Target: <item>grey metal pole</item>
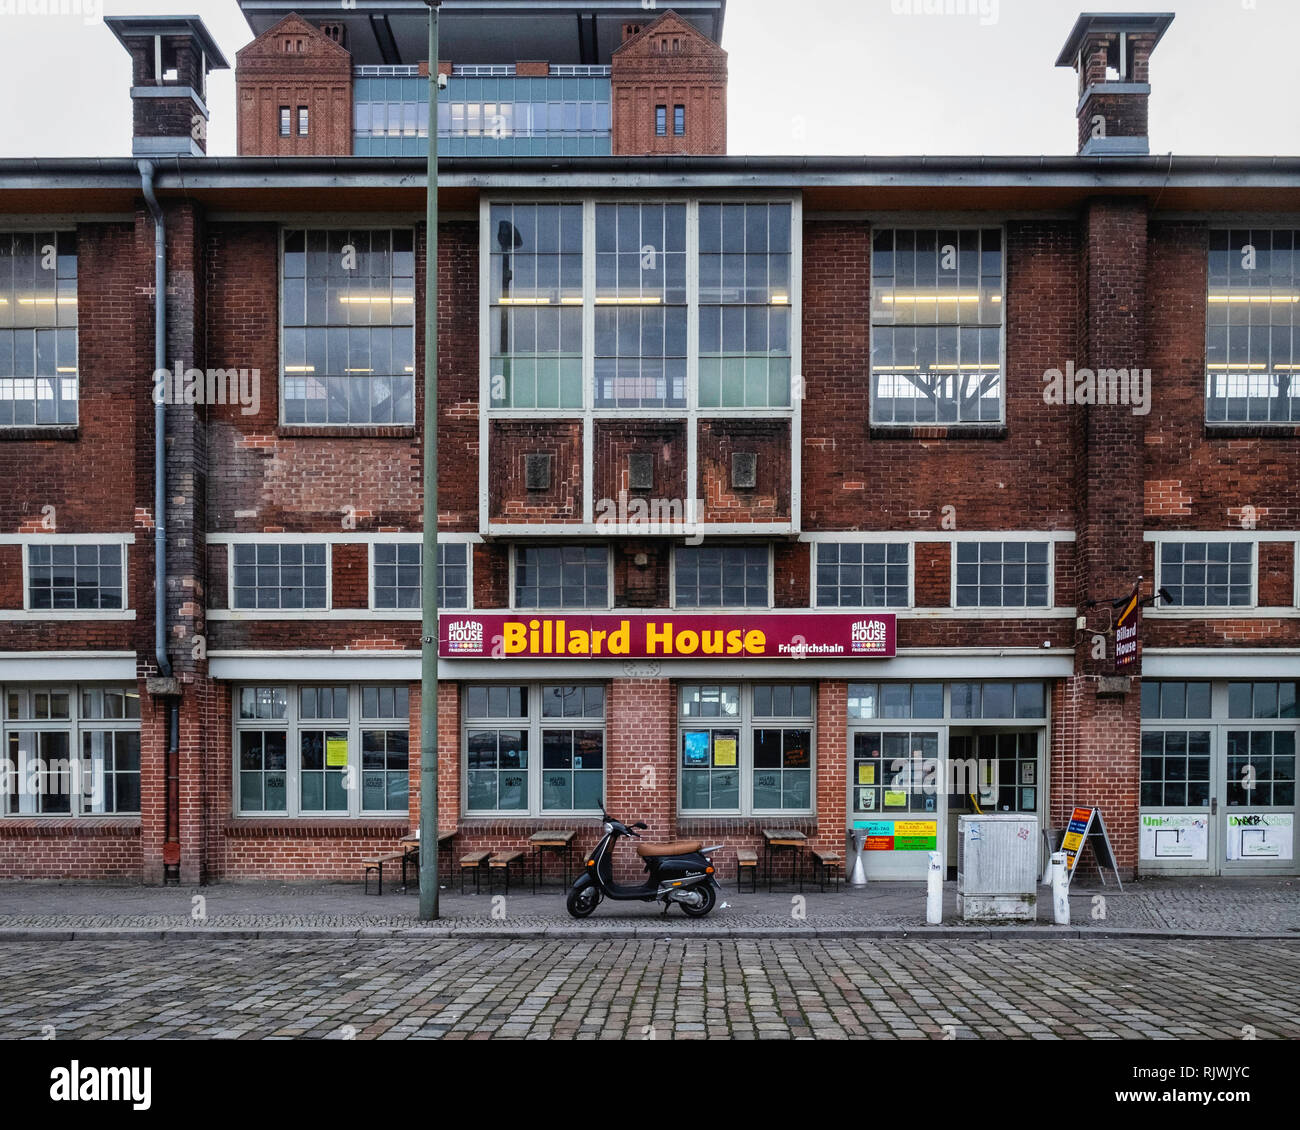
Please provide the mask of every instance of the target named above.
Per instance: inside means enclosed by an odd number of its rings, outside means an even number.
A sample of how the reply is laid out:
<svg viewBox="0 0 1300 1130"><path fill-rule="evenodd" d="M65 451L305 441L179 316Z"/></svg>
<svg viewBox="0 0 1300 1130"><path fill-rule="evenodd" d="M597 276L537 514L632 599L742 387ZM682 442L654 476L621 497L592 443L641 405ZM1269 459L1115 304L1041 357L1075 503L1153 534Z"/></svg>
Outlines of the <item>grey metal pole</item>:
<svg viewBox="0 0 1300 1130"><path fill-rule="evenodd" d="M434 920L439 917L438 864L438 707L437 462L438 386L437 379L438 167L438 75L439 41L438 12L441 0L425 0L429 7L429 46L428 51L429 95L427 184L424 378L423 545L421 675L421 751L419 919Z"/></svg>

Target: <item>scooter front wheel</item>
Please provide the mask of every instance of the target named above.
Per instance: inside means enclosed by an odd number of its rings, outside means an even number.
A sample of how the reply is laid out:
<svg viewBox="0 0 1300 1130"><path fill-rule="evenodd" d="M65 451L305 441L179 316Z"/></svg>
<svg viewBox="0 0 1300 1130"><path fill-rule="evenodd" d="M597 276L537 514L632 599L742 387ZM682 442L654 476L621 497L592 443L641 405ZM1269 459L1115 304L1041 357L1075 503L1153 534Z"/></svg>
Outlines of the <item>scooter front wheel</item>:
<svg viewBox="0 0 1300 1130"><path fill-rule="evenodd" d="M566 903L567 910L574 918L583 918L588 916L595 910L602 898L600 891L594 886L588 886L578 890L570 891Z"/></svg>
<svg viewBox="0 0 1300 1130"><path fill-rule="evenodd" d="M715 892L711 883L705 882L697 885L694 889L702 895L702 901L698 904L693 906L685 902L681 903L682 910L689 916L696 917L702 917L708 914L714 907L716 900Z"/></svg>

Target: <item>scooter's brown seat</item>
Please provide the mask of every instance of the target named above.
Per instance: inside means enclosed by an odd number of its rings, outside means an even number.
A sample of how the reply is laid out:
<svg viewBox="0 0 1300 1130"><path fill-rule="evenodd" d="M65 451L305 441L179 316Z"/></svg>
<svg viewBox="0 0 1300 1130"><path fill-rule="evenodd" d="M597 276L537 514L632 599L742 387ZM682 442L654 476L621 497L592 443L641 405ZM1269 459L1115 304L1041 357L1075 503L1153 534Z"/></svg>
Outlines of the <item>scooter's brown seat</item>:
<svg viewBox="0 0 1300 1130"><path fill-rule="evenodd" d="M699 851L703 841L680 840L671 842L658 844L637 844L636 849L638 856L644 858L693 853Z"/></svg>

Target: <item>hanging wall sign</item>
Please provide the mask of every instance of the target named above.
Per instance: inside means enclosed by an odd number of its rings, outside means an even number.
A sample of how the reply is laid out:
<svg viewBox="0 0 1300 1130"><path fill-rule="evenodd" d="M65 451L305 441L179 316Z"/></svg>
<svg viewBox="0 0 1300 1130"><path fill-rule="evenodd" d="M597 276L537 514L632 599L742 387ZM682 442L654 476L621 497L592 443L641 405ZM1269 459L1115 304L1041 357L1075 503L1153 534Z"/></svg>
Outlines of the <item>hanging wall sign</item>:
<svg viewBox="0 0 1300 1130"><path fill-rule="evenodd" d="M736 613L707 614L529 614L525 613L444 615L439 618L439 656L443 658L532 659L652 658L661 659L691 659L717 657L731 660L812 658L821 659L889 658L895 655L896 624L894 614Z"/></svg>
<svg viewBox="0 0 1300 1130"><path fill-rule="evenodd" d="M1140 639L1141 617L1141 608L1138 594L1136 589L1126 603L1116 622L1115 649L1115 663L1117 669L1128 667L1136 661Z"/></svg>

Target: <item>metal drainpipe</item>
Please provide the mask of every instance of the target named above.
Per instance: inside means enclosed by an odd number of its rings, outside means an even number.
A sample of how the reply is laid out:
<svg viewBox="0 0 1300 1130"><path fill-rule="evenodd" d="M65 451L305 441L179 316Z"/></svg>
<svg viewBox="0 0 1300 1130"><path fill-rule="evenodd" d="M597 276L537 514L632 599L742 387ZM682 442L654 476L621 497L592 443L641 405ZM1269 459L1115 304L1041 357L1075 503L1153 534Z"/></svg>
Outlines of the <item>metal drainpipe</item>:
<svg viewBox="0 0 1300 1130"><path fill-rule="evenodd" d="M154 507L155 535L155 658L161 677L170 679L173 673L166 649L166 479L165 456L166 425L165 398L155 398ZM166 700L167 732L164 863L164 882L179 881L179 701L170 695ZM142 191L155 225L155 372L166 368L166 234L164 214L155 194L153 182L155 167L151 161L139 161L138 166L141 175Z"/></svg>

